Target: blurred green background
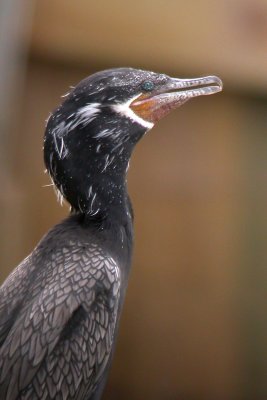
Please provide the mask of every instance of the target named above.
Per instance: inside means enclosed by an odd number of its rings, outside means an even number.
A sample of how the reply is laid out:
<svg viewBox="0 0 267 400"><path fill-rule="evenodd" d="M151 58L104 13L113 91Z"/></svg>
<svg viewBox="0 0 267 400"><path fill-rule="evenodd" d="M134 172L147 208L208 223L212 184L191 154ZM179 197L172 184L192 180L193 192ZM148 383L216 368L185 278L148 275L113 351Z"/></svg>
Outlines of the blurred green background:
<svg viewBox="0 0 267 400"><path fill-rule="evenodd" d="M59 207L47 177L43 174L42 143L45 121L50 111L61 101L60 96L84 77L97 70L119 66L129 66L162 72L178 77L194 77L210 74L220 75L225 84L223 94L194 99L159 123L135 150L129 173L129 188L135 211L135 250L133 268L122 320L116 355L105 396L105 400L267 400L267 394L267 69L267 0L261 0L157 0L113 1L59 0L2 0L0 4L0 144L1 213L0 234L1 281L28 254L46 231L68 213L68 207Z"/></svg>

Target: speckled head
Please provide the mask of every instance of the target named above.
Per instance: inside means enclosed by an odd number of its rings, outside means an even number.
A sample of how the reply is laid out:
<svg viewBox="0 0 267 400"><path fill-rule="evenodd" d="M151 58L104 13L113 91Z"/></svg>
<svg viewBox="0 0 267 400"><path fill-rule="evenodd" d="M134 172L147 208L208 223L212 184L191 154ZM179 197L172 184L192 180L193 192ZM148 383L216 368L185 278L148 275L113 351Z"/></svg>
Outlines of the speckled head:
<svg viewBox="0 0 267 400"><path fill-rule="evenodd" d="M73 209L86 214L94 216L115 205L122 204L127 193L125 186L125 176L131 153L135 145L146 132L153 127L154 123L193 97L215 93L222 89L222 83L219 78L212 76L194 79L183 79L171 78L163 74L129 68L120 68L99 72L88 77L79 83L66 97L64 101L54 112L48 120L44 141L44 158L47 169L53 181L62 194L70 203Z"/></svg>

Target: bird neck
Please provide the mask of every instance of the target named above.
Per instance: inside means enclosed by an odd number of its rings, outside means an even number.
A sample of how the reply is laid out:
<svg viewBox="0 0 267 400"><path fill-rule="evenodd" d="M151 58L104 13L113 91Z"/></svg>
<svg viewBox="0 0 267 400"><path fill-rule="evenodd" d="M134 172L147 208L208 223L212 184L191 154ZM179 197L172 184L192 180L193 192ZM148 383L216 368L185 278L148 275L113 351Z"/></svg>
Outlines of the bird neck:
<svg viewBox="0 0 267 400"><path fill-rule="evenodd" d="M63 159L54 158L56 163L55 168L51 168L54 173L52 178L61 193L71 205L74 211L84 215L87 221L111 221L122 224L126 224L131 218L131 207L127 191L126 178L126 174L131 151L125 148L121 148L120 154L115 156L111 149L102 145L101 146L97 143L92 143L88 146L84 146L69 154Z"/></svg>
<svg viewBox="0 0 267 400"><path fill-rule="evenodd" d="M107 173L97 174L95 172L89 176L85 178L84 182L83 189L80 193L77 193L78 201L78 211L85 214L87 220L107 221L111 222L111 220L116 221L116 223L125 224L131 216L131 209L125 178L122 176Z"/></svg>
<svg viewBox="0 0 267 400"><path fill-rule="evenodd" d="M107 109L95 117L89 122L77 124L77 117L70 115L74 120L66 124L66 119L60 108L49 120L46 129L44 144L44 157L46 166L55 184L63 196L71 205L74 211L85 215L87 220L103 220L112 219L123 224L130 220L131 208L127 191L126 178L127 169L133 148L147 130L145 128L127 118L123 118L114 112Z"/></svg>

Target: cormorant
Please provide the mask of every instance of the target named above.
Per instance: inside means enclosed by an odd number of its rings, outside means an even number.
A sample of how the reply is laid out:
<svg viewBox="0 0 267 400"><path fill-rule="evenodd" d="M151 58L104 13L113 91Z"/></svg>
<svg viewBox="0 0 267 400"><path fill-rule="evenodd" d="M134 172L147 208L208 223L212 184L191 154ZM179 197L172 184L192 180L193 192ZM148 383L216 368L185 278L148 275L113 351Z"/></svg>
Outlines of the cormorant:
<svg viewBox="0 0 267 400"><path fill-rule="evenodd" d="M131 154L135 145L156 121L191 98L216 93L222 89L222 83L219 78L212 76L195 79L181 79L171 78L166 75L129 68L118 68L95 73L80 82L69 94L48 120L44 140L44 157L46 168L59 192L70 203L72 210L71 215L48 232L33 251L9 276L0 289L0 400L67 399L100 400L110 365L130 269L133 235L133 214L126 184L126 175Z"/></svg>

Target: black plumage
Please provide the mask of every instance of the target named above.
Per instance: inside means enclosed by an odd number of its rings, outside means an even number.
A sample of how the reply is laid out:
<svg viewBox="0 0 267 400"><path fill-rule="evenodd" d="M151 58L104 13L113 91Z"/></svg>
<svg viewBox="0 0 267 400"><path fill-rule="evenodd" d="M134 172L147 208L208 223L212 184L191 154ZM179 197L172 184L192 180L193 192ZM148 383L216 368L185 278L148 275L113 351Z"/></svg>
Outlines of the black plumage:
<svg viewBox="0 0 267 400"><path fill-rule="evenodd" d="M44 141L44 157L47 170L60 193L72 206L71 215L47 234L28 257L12 272L0 289L0 400L31 399L88 399L95 400L100 399L113 353L119 318L126 290L131 260L133 235L133 214L127 191L126 176L130 156L135 145L145 133L160 118L192 97L221 91L221 81L215 77L200 78L195 80L181 80L150 72L125 68L104 71L88 77L75 87L48 120Z"/></svg>

